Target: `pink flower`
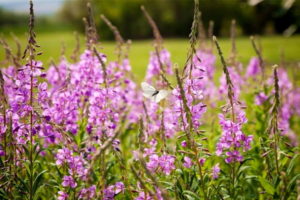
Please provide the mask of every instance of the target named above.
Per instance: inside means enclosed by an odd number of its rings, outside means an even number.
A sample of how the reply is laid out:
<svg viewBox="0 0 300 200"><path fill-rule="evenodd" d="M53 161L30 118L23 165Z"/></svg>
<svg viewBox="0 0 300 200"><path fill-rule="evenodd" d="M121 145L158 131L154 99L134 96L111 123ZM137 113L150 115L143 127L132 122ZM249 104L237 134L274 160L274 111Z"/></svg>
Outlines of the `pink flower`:
<svg viewBox="0 0 300 200"><path fill-rule="evenodd" d="M155 198L154 197L149 195L148 193L146 196L145 192L139 192L139 196L134 199L136 200L155 200L155 199L159 200L163 200L161 193L162 192L158 189L156 189Z"/></svg>
<svg viewBox="0 0 300 200"><path fill-rule="evenodd" d="M123 183L122 182L118 182L114 185L112 185L105 189L104 192L104 200L113 200L115 195L119 194L119 193L124 191L125 188Z"/></svg>
<svg viewBox="0 0 300 200"><path fill-rule="evenodd" d="M175 158L174 156L165 154L159 157L158 155L154 154L149 156L149 162L146 163L148 169L152 172L156 171L158 168L158 167L167 175L168 175L172 172L171 171L175 169L175 164L174 166Z"/></svg>
<svg viewBox="0 0 300 200"><path fill-rule="evenodd" d="M203 166L206 160L206 158L200 158L199 161L200 165Z"/></svg>
<svg viewBox="0 0 300 200"><path fill-rule="evenodd" d="M247 68L246 76L256 76L261 73L260 63L258 58L256 57L252 57L254 58L251 58L250 62Z"/></svg>
<svg viewBox="0 0 300 200"><path fill-rule="evenodd" d="M159 156L155 154L151 155L150 154L149 161L148 163L147 161L147 167L150 171L154 172L157 168L159 165Z"/></svg>
<svg viewBox="0 0 300 200"><path fill-rule="evenodd" d="M190 168L193 164L192 160L188 157L185 156L184 159L184 163L183 164L186 168Z"/></svg>
<svg viewBox="0 0 300 200"><path fill-rule="evenodd" d="M71 151L67 148L62 148L64 149L59 149L56 155L56 165L61 165L66 162L68 162L71 157L72 157L73 153L72 151Z"/></svg>
<svg viewBox="0 0 300 200"><path fill-rule="evenodd" d="M225 160L226 163L237 162L235 161L241 162L243 160L243 156L239 153L241 152L234 150L236 151L232 151L226 152L227 157L228 156Z"/></svg>
<svg viewBox="0 0 300 200"><path fill-rule="evenodd" d="M62 191L59 191L58 194L58 198L56 199L61 200L67 200L68 198L68 194Z"/></svg>
<svg viewBox="0 0 300 200"><path fill-rule="evenodd" d="M79 198L90 200L94 198L96 191L96 186L94 185L88 188L84 188L80 190L79 194Z"/></svg>
<svg viewBox="0 0 300 200"><path fill-rule="evenodd" d="M64 176L62 184L63 187L69 187L74 188L78 185L77 184L74 180L72 176Z"/></svg>
<svg viewBox="0 0 300 200"><path fill-rule="evenodd" d="M159 58L156 52L151 52L147 71L146 79L147 81L151 81L152 78L159 75L161 72L161 63L164 68L163 70L165 70L167 74L172 74L172 65L170 57L170 53L165 49L164 49L159 52Z"/></svg>
<svg viewBox="0 0 300 200"><path fill-rule="evenodd" d="M4 156L5 155L5 151L4 151L0 149L0 156Z"/></svg>
<svg viewBox="0 0 300 200"><path fill-rule="evenodd" d="M172 172L171 171L175 169L175 164L174 166L175 158L175 157L171 155L170 155L165 154L160 157L160 159L159 164L162 169L163 172L167 175L168 175Z"/></svg>
<svg viewBox="0 0 300 200"><path fill-rule="evenodd" d="M124 182L116 182L115 185L115 193L117 194L124 191L125 187L123 183Z"/></svg>
<svg viewBox="0 0 300 200"><path fill-rule="evenodd" d="M217 144L216 155L221 156L224 152L225 156L225 161L228 163L235 162L239 162L243 160L243 156L240 153L240 151L245 151L250 149L250 145L253 139L252 135L246 136L242 131L242 125L247 122L247 118L245 117L245 113L236 104L235 110L236 114L235 112L236 119L234 123L231 119L226 119L224 115L223 114L219 114L220 124L222 128L222 134Z"/></svg>
<svg viewBox="0 0 300 200"><path fill-rule="evenodd" d="M145 192L139 192L139 196L134 199L137 200L153 200L153 197L152 199L150 195L146 195Z"/></svg>
<svg viewBox="0 0 300 200"><path fill-rule="evenodd" d="M234 98L238 98L239 95L241 91L241 87L244 83L244 81L243 79L235 69L236 68L228 67L228 69L231 79L233 86ZM220 82L219 93L222 95L224 95L228 93L228 88L225 74L223 74L220 78Z"/></svg>
<svg viewBox="0 0 300 200"><path fill-rule="evenodd" d="M220 170L219 163L217 163L214 167L213 165L212 171L212 175L213 179L217 179L219 176Z"/></svg>
<svg viewBox="0 0 300 200"><path fill-rule="evenodd" d="M258 105L262 105L268 98L269 97L262 92L261 92L257 95L256 95L255 99L255 103Z"/></svg>

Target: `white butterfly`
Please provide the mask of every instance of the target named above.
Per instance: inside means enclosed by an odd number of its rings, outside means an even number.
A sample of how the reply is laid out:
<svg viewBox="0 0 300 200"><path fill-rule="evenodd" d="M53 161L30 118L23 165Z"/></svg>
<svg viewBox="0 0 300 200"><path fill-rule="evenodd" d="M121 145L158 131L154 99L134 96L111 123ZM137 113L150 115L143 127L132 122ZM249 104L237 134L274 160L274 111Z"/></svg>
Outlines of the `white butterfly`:
<svg viewBox="0 0 300 200"><path fill-rule="evenodd" d="M160 102L160 101L168 96L169 92L170 91L164 90L158 90L154 88L154 87L149 84L145 82L143 82L142 81L141 86L143 90L143 96L145 96L147 98L151 99L151 100L156 102L156 103Z"/></svg>

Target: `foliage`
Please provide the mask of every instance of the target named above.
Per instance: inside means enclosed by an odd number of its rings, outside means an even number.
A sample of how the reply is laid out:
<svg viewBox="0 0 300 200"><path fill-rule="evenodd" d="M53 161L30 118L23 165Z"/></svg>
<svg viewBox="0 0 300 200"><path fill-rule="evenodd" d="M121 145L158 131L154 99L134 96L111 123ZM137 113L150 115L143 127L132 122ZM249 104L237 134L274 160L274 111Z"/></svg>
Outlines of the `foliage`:
<svg viewBox="0 0 300 200"><path fill-rule="evenodd" d="M125 38L147 38L151 37L151 28L145 24L145 20L141 16L140 6L143 5L147 8L160 28L163 36L170 37L186 37L189 33L189 29L193 16L193 6L192 1L182 0L130 0L124 1L120 0L102 1L93 0L95 19L98 25L98 29L101 33L103 39L113 39L113 34L105 29L105 23L99 18L100 14L107 16L119 29L123 33ZM229 36L228 26L232 19L236 19L241 32L248 35L250 34L275 33L281 33L286 30L289 26L294 25L299 33L299 14L297 11L300 5L296 0L290 9L284 8L281 0L265 0L254 6L249 6L248 1L230 0L199 0L200 8L205 27L209 27L209 21L214 20L214 33L217 35ZM83 17L87 14L83 8L85 1L80 0L74 1L67 1L61 12L62 19L73 24L80 30L84 30L81 22Z"/></svg>
<svg viewBox="0 0 300 200"><path fill-rule="evenodd" d="M103 199L107 200L118 199L155 200L170 199L299 199L299 135L295 134L299 130L300 103L300 90L295 81L299 76L290 77L284 61L270 69L256 40L252 37L252 43L257 55L251 59L247 67L243 68L237 56L238 52L235 45L235 27L233 21L231 31L232 49L226 57L216 37L212 38L218 53L215 55L211 41L201 38L199 5L199 1L195 0L194 14L189 41L190 45L186 59L181 67L172 64L171 55L166 47L154 21L145 8L142 9L154 33L153 49L150 54L145 80L140 87L136 84L131 68L129 54L131 42L124 40L116 28L105 18L117 41L116 56L114 60L104 54L99 47L97 31L91 10L91 4L87 5L88 15L84 22L86 33L85 51L80 54L79 40L72 54L72 61L65 56L65 51L61 52L59 64L53 62L48 66L37 60L41 54L39 50L38 39L34 31L35 24L33 5L30 0L30 14L28 39L23 58L11 50L5 40L0 40L6 52L4 64L9 66L0 69L0 170L0 199L56 199L60 200L75 199ZM223 74L216 74L216 61L219 56Z"/></svg>

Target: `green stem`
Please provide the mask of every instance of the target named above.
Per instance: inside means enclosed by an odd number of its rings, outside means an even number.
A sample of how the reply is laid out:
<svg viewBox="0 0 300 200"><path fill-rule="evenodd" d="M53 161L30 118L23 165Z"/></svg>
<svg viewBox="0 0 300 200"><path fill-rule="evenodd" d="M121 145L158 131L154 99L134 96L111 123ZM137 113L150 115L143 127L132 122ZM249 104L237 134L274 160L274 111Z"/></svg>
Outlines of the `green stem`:
<svg viewBox="0 0 300 200"><path fill-rule="evenodd" d="M226 78L226 83L228 87L228 91L227 95L230 103L231 109L231 114L232 122L235 123L235 116L234 101L235 103L234 94L234 90L233 83L232 83L229 71L221 49L216 37L214 36L213 35L213 39L216 45L221 62L223 66L223 70ZM230 189L231 197L235 199L235 172L235 159L232 165L233 165L231 171L232 172L231 177L232 188ZM233 43L233 53L235 50L235 43ZM235 138L236 134L231 132L231 135L232 133L234 140ZM234 145L234 150L236 150L236 148ZM234 42L234 39L233 40Z"/></svg>
<svg viewBox="0 0 300 200"><path fill-rule="evenodd" d="M235 161L232 165L232 183L231 198L234 199L235 199L235 172L236 174L235 169Z"/></svg>
<svg viewBox="0 0 300 200"><path fill-rule="evenodd" d="M33 77L32 73L31 74L30 79L30 104L31 108L30 117L30 158L29 156L30 164L30 200L33 200ZM31 73L33 71L33 69L32 60L30 60L30 61Z"/></svg>
<svg viewBox="0 0 300 200"><path fill-rule="evenodd" d="M8 128L6 128L6 131L4 133L4 161L6 161L7 157L7 133L6 135ZM6 118L6 110L4 105L3 110L4 125L4 127L7 127Z"/></svg>
<svg viewBox="0 0 300 200"><path fill-rule="evenodd" d="M195 158L199 171L199 172L201 183L203 193L204 197L205 200L207 200L208 199L206 190L204 181L204 177L202 171L202 167L199 161L198 160L198 151L196 146L194 145L193 145L195 153L196 153L196 160Z"/></svg>
<svg viewBox="0 0 300 200"><path fill-rule="evenodd" d="M278 177L280 177L279 165L278 160L278 147L279 143L278 128L278 115L280 103L279 90L279 86L278 82L279 82L278 78L277 69L278 66L276 64L274 67L273 65L274 74L274 78L275 96L275 103L273 109L273 116L272 120L273 124L274 139L274 143L275 161L276 169Z"/></svg>

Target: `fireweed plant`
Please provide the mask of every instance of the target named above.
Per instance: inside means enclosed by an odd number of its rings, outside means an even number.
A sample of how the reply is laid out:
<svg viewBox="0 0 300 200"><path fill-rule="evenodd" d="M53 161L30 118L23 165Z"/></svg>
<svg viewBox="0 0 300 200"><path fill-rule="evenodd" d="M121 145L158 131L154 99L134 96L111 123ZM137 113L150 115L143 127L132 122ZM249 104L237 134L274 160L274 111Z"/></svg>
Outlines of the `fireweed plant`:
<svg viewBox="0 0 300 200"><path fill-rule="evenodd" d="M250 37L256 57L251 58L246 68L238 59L238 50L235 42L236 22L232 20L231 31L232 50L227 60L217 40L213 35L213 20L206 31L199 9L199 1L195 0L194 16L189 37L190 46L184 67L172 63L170 52L166 49L158 27L145 7L141 6L141 12L153 30L154 39L143 89L137 83L131 70L129 53L131 41L126 41L116 27L103 15L99 16L113 33L116 40L116 60L110 60L101 50L91 5L87 4L88 15L83 20L86 31L86 45L81 52L79 37L75 34L76 46L70 59L65 56L63 48L59 62L53 62L48 66L38 61L39 48L34 30L34 8L30 0L30 12L28 42L22 60L20 43L15 39L18 51L14 53L3 37L0 41L6 56L1 63L0 82L0 199L33 199L83 200L102 199L106 200L121 199L151 200L174 199L291 199L300 198L299 143L300 89L289 75L290 70L283 62L271 68L264 59L256 38ZM167 95L157 101L144 94L145 85L154 91L154 96L163 90ZM216 76L216 70L224 71L221 76ZM216 63L216 57L220 57L220 67Z"/></svg>

